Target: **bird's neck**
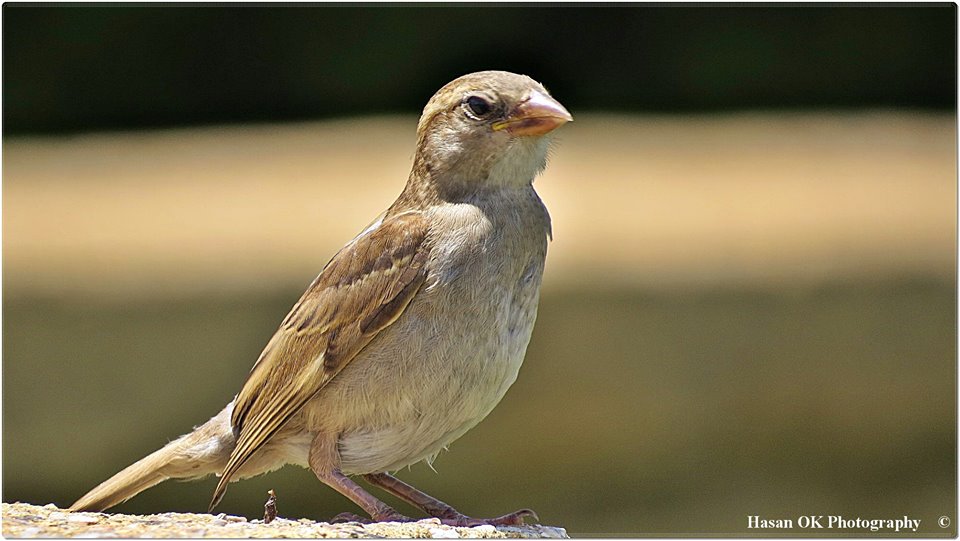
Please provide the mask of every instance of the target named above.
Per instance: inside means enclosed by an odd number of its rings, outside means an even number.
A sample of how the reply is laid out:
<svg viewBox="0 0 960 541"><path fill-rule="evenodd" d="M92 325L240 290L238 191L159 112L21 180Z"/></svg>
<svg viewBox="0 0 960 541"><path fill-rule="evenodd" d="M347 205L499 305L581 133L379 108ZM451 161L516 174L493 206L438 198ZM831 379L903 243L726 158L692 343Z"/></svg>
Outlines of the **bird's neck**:
<svg viewBox="0 0 960 541"><path fill-rule="evenodd" d="M488 170L485 184L504 188L523 187L530 186L537 175L545 169L550 141L549 137L525 137L513 140L513 144L495 160L491 164Z"/></svg>
<svg viewBox="0 0 960 541"><path fill-rule="evenodd" d="M403 191L391 208L391 214L411 210L421 209L436 205L452 203L471 203L493 197L506 191L526 191L532 189L531 183L499 184L466 181L460 178L447 178L440 181L429 176L416 176L412 173Z"/></svg>
<svg viewBox="0 0 960 541"><path fill-rule="evenodd" d="M416 154L408 182L394 206L398 211L424 207L445 202L465 202L482 197L484 193L493 192L529 189L534 179L545 167L549 141L545 138L519 140L496 159L480 160L473 156L456 160L447 160L446 166L440 166L429 159L430 153L421 151Z"/></svg>

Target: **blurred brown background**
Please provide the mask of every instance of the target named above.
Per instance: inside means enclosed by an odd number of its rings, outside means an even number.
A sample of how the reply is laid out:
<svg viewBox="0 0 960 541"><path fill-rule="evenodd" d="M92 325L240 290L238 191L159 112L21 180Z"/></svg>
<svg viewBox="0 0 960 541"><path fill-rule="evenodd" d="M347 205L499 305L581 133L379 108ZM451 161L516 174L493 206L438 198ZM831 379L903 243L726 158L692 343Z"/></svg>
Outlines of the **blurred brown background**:
<svg viewBox="0 0 960 541"><path fill-rule="evenodd" d="M439 457L434 472L421 464L399 475L474 516L494 515L527 506L576 535L744 534L749 514L779 519L822 513L868 518L920 517L922 533L957 535L934 524L941 514L956 520L956 215L955 8L616 8L317 8L311 9L27 8L5 4L3 192L3 500L67 505L96 483L211 416L234 395L275 326L330 256L394 199L409 171L417 111L437 87L463 72L492 67L525 72L543 81L577 118L562 129L548 169L536 184L555 221L539 318L520 378L491 416ZM219 510L259 517L267 488L278 491L280 515L324 519L354 507L303 469L289 468L232 486ZM215 480L161 485L117 508L130 513L204 510ZM344 27L385 34L379 44L346 40ZM466 43L444 30L463 20L471 20ZM341 37L318 53L312 40L338 30ZM425 41L444 51L416 62ZM594 65L576 61L584 50L596 52ZM563 31L522 33L525 24ZM371 76L392 84L363 86ZM529 40L552 48L537 53ZM266 75L282 68L287 80Z"/></svg>

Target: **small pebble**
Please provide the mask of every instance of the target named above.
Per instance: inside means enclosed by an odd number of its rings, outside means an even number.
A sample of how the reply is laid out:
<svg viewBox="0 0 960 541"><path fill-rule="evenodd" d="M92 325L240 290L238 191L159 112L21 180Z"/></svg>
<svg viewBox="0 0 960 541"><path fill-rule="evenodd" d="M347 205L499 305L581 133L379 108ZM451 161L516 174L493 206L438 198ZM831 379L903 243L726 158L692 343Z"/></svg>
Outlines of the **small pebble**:
<svg viewBox="0 0 960 541"><path fill-rule="evenodd" d="M567 533L565 529L561 527L541 526L538 527L539 533L543 538L561 539L569 538Z"/></svg>
<svg viewBox="0 0 960 541"><path fill-rule="evenodd" d="M95 516L83 515L70 515L66 517L66 521L73 523L93 524L100 521L100 517Z"/></svg>
<svg viewBox="0 0 960 541"><path fill-rule="evenodd" d="M429 528L429 531L432 538L439 539L451 539L460 538L459 533L454 529Z"/></svg>
<svg viewBox="0 0 960 541"><path fill-rule="evenodd" d="M496 527L492 525L487 524L483 524L472 528L475 532L480 533L492 533L496 531Z"/></svg>

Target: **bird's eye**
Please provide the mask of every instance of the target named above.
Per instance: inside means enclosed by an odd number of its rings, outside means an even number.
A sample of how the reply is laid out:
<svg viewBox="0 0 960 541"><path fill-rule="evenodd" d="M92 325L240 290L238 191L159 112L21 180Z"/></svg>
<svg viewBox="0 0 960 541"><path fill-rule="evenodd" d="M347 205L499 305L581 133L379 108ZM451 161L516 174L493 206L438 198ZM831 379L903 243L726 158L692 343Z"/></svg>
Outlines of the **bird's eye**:
<svg viewBox="0 0 960 541"><path fill-rule="evenodd" d="M490 113L492 106L487 100L479 96L468 96L464 102L468 115L477 120L478 120Z"/></svg>

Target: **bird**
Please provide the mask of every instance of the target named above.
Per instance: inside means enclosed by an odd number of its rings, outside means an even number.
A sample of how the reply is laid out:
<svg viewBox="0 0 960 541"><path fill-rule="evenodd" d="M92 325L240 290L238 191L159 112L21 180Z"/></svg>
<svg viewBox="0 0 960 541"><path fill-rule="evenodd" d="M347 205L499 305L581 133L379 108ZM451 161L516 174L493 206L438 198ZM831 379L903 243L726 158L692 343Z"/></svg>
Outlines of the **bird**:
<svg viewBox="0 0 960 541"><path fill-rule="evenodd" d="M345 512L334 518L342 520L411 521L353 480L358 477L451 526L523 524L525 518L539 519L529 508L488 519L470 517L395 477L391 472L433 458L489 414L517 378L536 319L548 240L552 240L551 217L532 184L545 167L555 130L574 118L541 84L527 76L504 71L482 71L460 76L439 89L428 101L417 124L416 150L406 184L390 207L333 256L289 312L263 350L234 399L213 418L104 481L72 504L71 511L104 511L165 480L219 476L208 511L221 501L229 483L294 464L310 468L317 478L359 506L371 519Z"/></svg>

